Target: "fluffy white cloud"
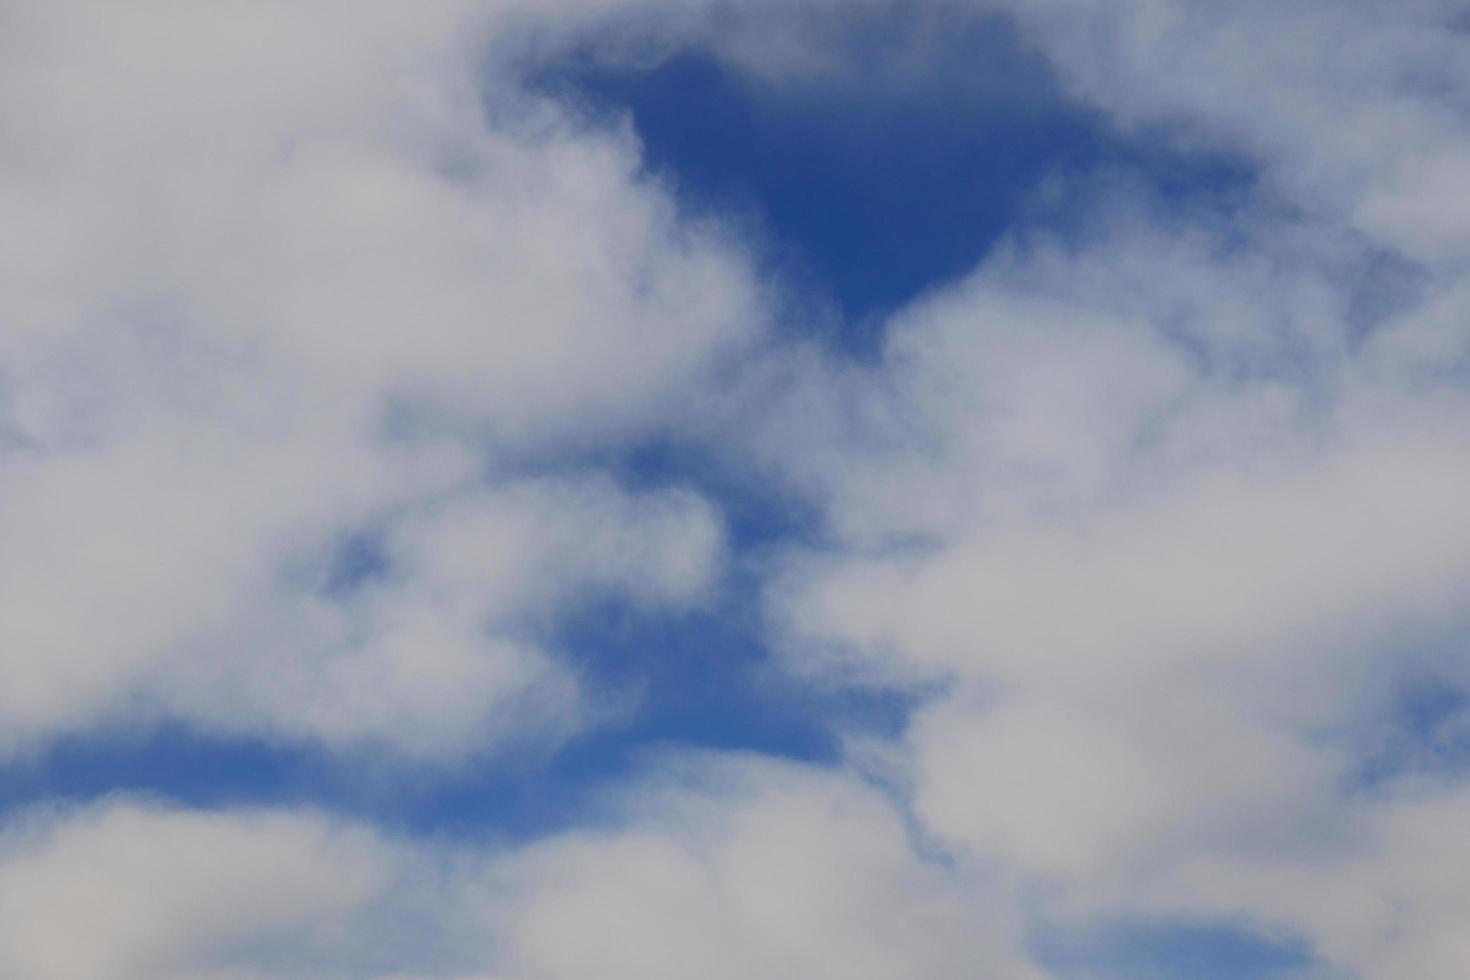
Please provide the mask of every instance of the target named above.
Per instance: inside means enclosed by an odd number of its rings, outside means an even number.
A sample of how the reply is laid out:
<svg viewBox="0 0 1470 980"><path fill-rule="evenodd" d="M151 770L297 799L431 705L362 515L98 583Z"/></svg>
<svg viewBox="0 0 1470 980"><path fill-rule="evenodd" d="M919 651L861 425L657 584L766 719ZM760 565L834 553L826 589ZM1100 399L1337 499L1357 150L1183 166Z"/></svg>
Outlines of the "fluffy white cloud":
<svg viewBox="0 0 1470 980"><path fill-rule="evenodd" d="M352 911L394 886L391 849L373 832L339 826L315 816L259 812L225 815L171 811L143 804L113 803L71 815L40 813L6 829L0 861L0 906L5 912L0 933L0 962L9 975L41 978L236 977L269 975L280 947L287 947L282 976L306 976L318 956L331 973L343 973L330 957L343 955ZM372 962L371 942L358 935L344 953L358 962Z"/></svg>
<svg viewBox="0 0 1470 980"><path fill-rule="evenodd" d="M1333 967L1364 977L1458 978L1464 971L1464 781L1454 772L1360 786L1361 763L1416 681L1470 690L1463 597L1470 591L1466 281L1470 219L1457 188L1470 157L1466 31L1446 3L946 2L913 5L923 24L893 65L922 72L922 43L957 18L1007 11L1073 95L1124 130L1242 156L1261 176L1226 209L1176 208L1123 179L1100 177L1080 235L1019 233L969 276L895 314L873 364L769 337L765 289L730 231L679 215L665 189L642 175L636 139L523 87L526 65L591 41L610 59L703 43L768 90L831 97L856 76L812 24L853 11L836 3L510 2L4 5L0 85L0 757L111 722L173 718L228 735L284 737L442 762L527 739L560 739L603 712L547 643L563 613L607 596L653 611L698 606L718 584L728 555L720 514L687 489L630 489L576 462L670 430L810 498L824 513L822 542L763 554L772 630L784 666L816 683L890 685L929 693L900 737L859 743L839 774L757 761L667 760L628 788L613 822L506 850L412 840L310 813L186 812L126 801L13 818L0 843L0 972L27 977L323 977L1044 976L1025 956L1033 925L1187 915L1302 938ZM851 773L880 774L892 800Z"/></svg>
<svg viewBox="0 0 1470 980"><path fill-rule="evenodd" d="M939 865L919 858L899 812L872 789L850 778L766 762L663 759L664 781L635 791L633 811L643 819L616 832L576 833L537 844L506 862L501 914L509 926L517 976L575 978L807 976L818 973L857 977L972 976L977 971L1020 979L1040 975L1021 955L1021 923L981 881L956 881Z"/></svg>
<svg viewBox="0 0 1470 980"><path fill-rule="evenodd" d="M1049 54L1073 93L1106 108L1127 126L1169 125L1263 161L1291 205L1344 223L1425 263L1463 262L1470 213L1451 188L1468 157L1463 97L1469 83L1470 45L1458 5L1437 0L1275 3L1252 2L1222 6L1186 0L1149 0L1121 5L1079 0L1001 3Z"/></svg>
<svg viewBox="0 0 1470 980"><path fill-rule="evenodd" d="M900 813L874 791L850 779L753 760L685 760L628 793L612 826L501 852L469 844L411 842L310 814L269 812L199 813L117 801L79 812L35 813L13 824L0 839L0 965L10 974L37 978L450 977L558 978L800 977L823 971L855 978L970 977L978 970L1019 980L1039 975L1016 951L1018 922L979 887L967 893L935 866L914 857Z"/></svg>
<svg viewBox="0 0 1470 980"><path fill-rule="evenodd" d="M227 655L202 659L186 652L164 663L144 696L160 700L173 716L191 719L200 727L244 734L260 731L324 740L333 747L370 744L413 755L446 758L501 743L565 737L612 708L585 700L575 675L538 642L553 633L558 616L598 598L619 597L651 609L686 609L712 589L723 555L721 526L708 504L691 493L675 491L629 495L605 480L542 479L479 487L424 504L387 523L378 559L384 567L355 585L302 595L300 578L288 575L251 601L242 600L205 636L209 647Z"/></svg>
<svg viewBox="0 0 1470 980"><path fill-rule="evenodd" d="M1315 842L1265 859L1203 857L1181 863L1148 900L1175 907L1225 909L1288 927L1314 938L1326 958L1350 966L1363 977L1421 976L1450 978L1462 971L1469 949L1460 923L1470 901L1463 874L1464 847L1461 830L1468 814L1464 787L1419 786L1339 823Z"/></svg>
<svg viewBox="0 0 1470 980"><path fill-rule="evenodd" d="M1378 5L1217 8L1187 3L1103 5L1022 4L1016 14L1077 93L1128 126L1184 126L1204 146L1241 152L1264 168L1253 198L1227 215L1170 211L1124 184L1081 239L1020 235L966 280L894 317L880 367L859 372L814 367L788 388L823 405L800 429L773 425L757 441L828 502L831 546L794 552L769 590L788 662L814 676L942 690L917 713L898 753L917 819L969 863L1003 868L1043 896L1047 915L1114 922L1131 914L1225 919L1304 938L1333 966L1364 977L1455 976L1464 969L1458 932L1439 917L1461 901L1440 868L1463 863L1463 847L1428 829L1454 811L1458 787L1429 800L1361 789L1364 753L1401 719L1403 690L1426 679L1462 690L1470 545L1459 513L1470 490L1470 404L1464 396L1463 222L1432 173L1453 171L1470 129L1448 106L1467 91L1455 57L1465 38L1426 4L1375 31Z"/></svg>
<svg viewBox="0 0 1470 980"><path fill-rule="evenodd" d="M507 458L613 444L657 425L713 364L760 333L758 293L739 252L715 227L681 223L661 189L639 176L637 149L627 130L592 129L506 80L484 52L512 7L448 2L401 9L392 4L13 5L1 47L0 253L5 329L0 335L0 644L8 679L0 698L0 752L13 752L57 733L162 711L230 730L382 742L415 752L462 752L535 718L560 733L579 723L573 682L536 645L548 609L593 585L652 606L692 602L718 576L719 518L685 493L628 495L590 473L527 483ZM345 538L385 533L392 574L360 596L321 596L322 569Z"/></svg>

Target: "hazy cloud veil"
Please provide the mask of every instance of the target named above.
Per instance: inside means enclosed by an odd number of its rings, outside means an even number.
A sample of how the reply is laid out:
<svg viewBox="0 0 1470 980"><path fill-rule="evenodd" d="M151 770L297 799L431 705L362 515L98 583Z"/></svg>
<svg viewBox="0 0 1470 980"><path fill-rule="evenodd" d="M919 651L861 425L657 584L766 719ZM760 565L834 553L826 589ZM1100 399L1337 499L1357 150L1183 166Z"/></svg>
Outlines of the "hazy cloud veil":
<svg viewBox="0 0 1470 980"><path fill-rule="evenodd" d="M944 978L1267 977L1459 980L1470 963L1470 134L1470 12L1447 0L1245 2L1040 0L433 0L0 3L0 771L41 770L35 793L0 795L0 974L25 980L164 978ZM1129 148L1038 169L974 266L856 324L775 242L781 224L691 193L691 179L650 165L636 113L547 80L559 65L626 74L703 58L770 118L894 119L917 99L960 127L1043 111L1014 90L976 116L997 36L1096 143ZM528 833L487 825L445 833L320 796L193 803L158 779L46 791L57 746L105 744L151 732L306 756L378 793L479 772L535 773L618 734L633 761L590 774L575 806ZM647 726L689 646L649 640L690 621L760 647L727 671L747 699L778 689L831 744L827 753ZM610 684L597 616L646 626ZM1163 160L1225 160L1166 179ZM878 724L851 704L900 704ZM756 504L787 516L753 532Z"/></svg>

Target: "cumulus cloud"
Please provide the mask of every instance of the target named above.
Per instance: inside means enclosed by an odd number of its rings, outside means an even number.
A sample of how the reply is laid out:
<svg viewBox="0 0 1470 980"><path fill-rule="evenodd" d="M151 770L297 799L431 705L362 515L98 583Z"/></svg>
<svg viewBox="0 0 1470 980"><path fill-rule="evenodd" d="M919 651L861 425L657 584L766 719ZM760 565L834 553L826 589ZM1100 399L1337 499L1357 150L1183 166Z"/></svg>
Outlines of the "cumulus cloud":
<svg viewBox="0 0 1470 980"><path fill-rule="evenodd" d="M797 669L870 683L944 687L915 717L902 745L915 816L969 861L1006 867L1048 895L1049 914L1115 919L1130 909L1241 921L1305 937L1330 964L1360 976L1456 976L1464 959L1453 932L1429 924L1456 900L1421 859L1459 860L1459 848L1421 831L1453 806L1454 789L1423 797L1365 791L1356 781L1376 729L1403 712L1403 690L1427 678L1463 689L1467 544L1457 515L1467 490L1464 312L1451 309L1461 289L1464 225L1428 171L1450 164L1470 134L1446 104L1464 95L1449 54L1464 42L1436 8L1412 7L1382 34L1365 29L1385 12L1374 4L1237 11L1167 3L1021 5L1016 15L1079 95L1133 127L1184 127L1190 139L1247 154L1260 170L1252 200L1225 213L1172 210L1126 184L1082 237L1020 234L968 279L894 317L878 378L814 370L829 403L862 402L868 425L772 431L770 439L827 502L833 546L794 553L769 590L784 650ZM1418 932L1387 925L1403 902L1419 902ZM848 447L805 467L804 438Z"/></svg>
<svg viewBox="0 0 1470 980"><path fill-rule="evenodd" d="M757 581L776 667L813 688L898 690L917 705L892 738L838 731L848 751L826 770L760 758L657 754L560 832L520 844L432 840L302 809L201 811L120 798L11 813L0 836L0 972L28 977L951 977L1041 978L1038 931L1132 921L1222 922L1302 943L1323 969L1360 977L1458 978L1463 972L1465 774L1453 758L1364 775L1387 741L1422 738L1405 697L1417 684L1470 693L1465 596L1470 589L1467 213L1457 189L1470 154L1464 19L1446 3L954 2L771 5L638 2L158 3L8 4L0 76L0 755L12 758L81 731L173 719L222 736L281 740L441 764L583 733L610 710L554 645L565 616L607 598L651 616L708 606L733 562ZM893 313L872 359L801 340L795 310L734 228L688 214L644 167L631 121L604 121L526 82L540 63L576 51L637 65L694 45L764 92L817 103L855 90L850 18L910 17L895 86L926 72L925 45L982 18L1004 18L1079 106L1148 145L1228 155L1250 176L1228 194L1178 195L1117 172L1075 178L1076 222L1021 224L975 269ZM694 481L629 479L620 452L671 438L813 510L818 526L750 553Z"/></svg>
<svg viewBox="0 0 1470 980"><path fill-rule="evenodd" d="M591 583L649 605L689 603L718 576L718 517L686 493L627 494L591 473L526 484L505 458L605 445L649 430L702 373L760 332L755 286L738 250L717 229L681 223L660 189L638 175L636 147L626 130L588 129L548 102L484 81L483 39L507 9L443 2L409 12L341 4L190 7L161 4L13 9L5 43L3 188L6 326L0 345L0 414L4 414L0 644L10 664L0 706L0 744L10 753L53 735L139 715L179 715L207 726L460 752L483 741L489 719L511 732L511 700L531 693L550 730L575 727L571 685L522 624ZM359 596L323 596L312 576L344 538L385 534L389 576Z"/></svg>
<svg viewBox="0 0 1470 980"><path fill-rule="evenodd" d="M611 802L609 826L513 849L406 840L315 814L265 811L201 813L119 800L78 812L38 812L15 821L0 840L0 964L15 975L55 977L560 977L637 978L804 976L815 970L862 978L968 977L978 968L1013 978L1040 976L1016 950L1018 922L997 904L978 924L972 917L987 905L983 890L966 895L936 867L914 857L900 812L861 781L758 759L681 759Z"/></svg>
<svg viewBox="0 0 1470 980"><path fill-rule="evenodd" d="M334 948L341 956L342 926L349 912L391 887L391 849L370 831L335 826L318 816L279 813L211 814L167 811L154 806L119 802L75 814L38 814L6 830L0 904L5 910L0 962L13 975L43 977L246 976L272 970L273 946L295 946L296 963L280 975L306 975L299 964Z"/></svg>
<svg viewBox="0 0 1470 980"><path fill-rule="evenodd" d="M1081 0L1039 3L1006 3L1081 96L1103 105L1129 125L1177 125L1204 139L1225 139L1267 163L1295 205L1351 227L1421 262L1462 261L1467 214L1445 183L1464 164L1464 94L1467 39L1454 4L1433 1L1293 4L1289 9L1259 2L1228 8L1167 0L1118 6Z"/></svg>

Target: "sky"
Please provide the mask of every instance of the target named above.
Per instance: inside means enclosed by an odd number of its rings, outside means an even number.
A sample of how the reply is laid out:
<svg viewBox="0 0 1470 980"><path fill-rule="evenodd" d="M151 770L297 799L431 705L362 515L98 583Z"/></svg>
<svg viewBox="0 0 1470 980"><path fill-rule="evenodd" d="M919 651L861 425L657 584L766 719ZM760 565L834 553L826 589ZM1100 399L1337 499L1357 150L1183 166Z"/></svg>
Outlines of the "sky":
<svg viewBox="0 0 1470 980"><path fill-rule="evenodd" d="M0 1L0 976L34 980L928 980L1464 980L1470 958L1470 171L1470 9L1455 0L421 0Z"/></svg>

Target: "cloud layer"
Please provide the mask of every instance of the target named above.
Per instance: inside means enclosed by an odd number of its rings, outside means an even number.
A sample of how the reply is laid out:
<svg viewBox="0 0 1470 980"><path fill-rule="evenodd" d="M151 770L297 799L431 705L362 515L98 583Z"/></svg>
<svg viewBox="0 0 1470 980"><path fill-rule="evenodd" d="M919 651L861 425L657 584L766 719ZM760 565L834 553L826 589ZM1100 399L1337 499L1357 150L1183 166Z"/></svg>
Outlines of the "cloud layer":
<svg viewBox="0 0 1470 980"><path fill-rule="evenodd" d="M828 722L843 751L829 766L667 744L596 780L562 830L512 842L490 828L456 839L310 807L196 809L124 792L85 802L42 798L0 816L0 973L28 978L349 977L529 980L635 977L1110 977L1048 968L1049 935L1204 924L1307 950L1296 977L1459 978L1470 960L1465 720L1470 552L1469 280L1470 54L1463 13L1442 2L1205 5L1191 0L861 3L490 2L149 3L0 4L0 720L0 761L16 766L60 742L174 723L217 737L297 748L387 781L497 760L533 766L643 710L600 688L562 626L602 602L654 623L703 609L713 629L756 631L770 656L749 670L820 695L898 695L913 708L896 730ZM966 276L935 284L884 321L873 352L844 348L741 219L685 208L671 179L647 171L633 116L607 117L534 81L560 58L593 58L631 70L696 50L779 111L990 84L926 50L990 23L1040 59L1071 107L1142 146L1236 161L1237 177L1179 188L1121 164L1035 175L1015 225ZM754 542L732 520L747 495L813 518ZM887 17L909 26L887 55L893 91L857 72L869 29Z"/></svg>

